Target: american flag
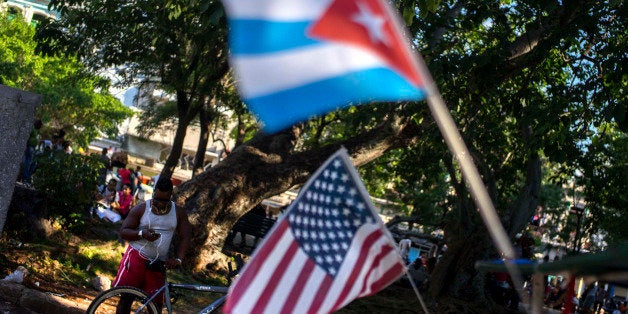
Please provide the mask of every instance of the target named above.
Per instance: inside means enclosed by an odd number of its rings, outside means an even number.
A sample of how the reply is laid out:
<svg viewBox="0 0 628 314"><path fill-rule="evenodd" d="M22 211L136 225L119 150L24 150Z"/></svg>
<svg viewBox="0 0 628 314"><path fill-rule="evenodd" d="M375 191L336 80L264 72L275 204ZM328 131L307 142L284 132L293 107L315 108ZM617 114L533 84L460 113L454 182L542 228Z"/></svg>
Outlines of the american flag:
<svg viewBox="0 0 628 314"><path fill-rule="evenodd" d="M345 150L341 149L328 159L307 182L296 199L287 210L285 216L279 220L250 259L242 273L230 288L224 313L329 313L342 307L357 298L373 294L384 288L404 274L405 267L401 257L395 248L393 240L377 214L362 183Z"/></svg>

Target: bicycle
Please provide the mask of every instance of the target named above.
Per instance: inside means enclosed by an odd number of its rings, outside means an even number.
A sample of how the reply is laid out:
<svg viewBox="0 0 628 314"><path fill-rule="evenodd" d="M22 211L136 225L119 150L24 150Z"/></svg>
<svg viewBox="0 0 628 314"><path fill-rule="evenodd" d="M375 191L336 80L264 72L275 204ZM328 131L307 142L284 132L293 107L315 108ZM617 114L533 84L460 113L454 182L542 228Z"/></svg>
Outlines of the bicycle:
<svg viewBox="0 0 628 314"><path fill-rule="evenodd" d="M229 286L221 286L190 284L171 283L166 280L164 285L153 294L149 295L142 290L135 287L127 286L114 287L108 290L101 292L91 303L86 311L87 314L97 314L116 313L116 307L121 299L126 298L126 302L131 303L131 309L130 313L141 313L154 314L161 313L157 308L153 301L162 291L164 294L164 307L169 314L172 314L173 296L176 301L176 293L172 293L179 289L204 292L213 293L219 293L224 294L201 310L199 314L213 313L225 303ZM228 276L228 282L231 283L231 278L238 274L235 272L230 272Z"/></svg>
<svg viewBox="0 0 628 314"><path fill-rule="evenodd" d="M213 313L225 303L228 287L224 286L197 285L195 284L180 284L167 282L156 292L150 296L140 289L128 286L121 286L112 288L101 293L95 298L89 306L86 312L87 314L116 313L116 307L121 298L126 298L131 304L131 309L130 313L142 313L155 314L159 313L156 306L152 301L156 297L163 291L165 300L164 305L168 313L172 313L172 304L170 291L173 289L181 289L208 292L222 293L223 295L199 312L199 313Z"/></svg>

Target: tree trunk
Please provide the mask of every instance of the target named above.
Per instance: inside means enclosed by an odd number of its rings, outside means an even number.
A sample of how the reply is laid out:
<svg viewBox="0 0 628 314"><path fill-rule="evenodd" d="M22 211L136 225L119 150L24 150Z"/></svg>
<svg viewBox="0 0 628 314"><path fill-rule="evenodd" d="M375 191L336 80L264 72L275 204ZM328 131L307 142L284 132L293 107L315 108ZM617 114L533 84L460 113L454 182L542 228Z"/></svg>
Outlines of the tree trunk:
<svg viewBox="0 0 628 314"><path fill-rule="evenodd" d="M430 284L428 292L433 300L454 299L465 301L464 308L457 308L455 303L443 303L439 311L445 313L463 312L472 313L477 309L483 308L480 312L491 312L491 304L484 292L484 277L475 270L475 261L495 258L495 249L485 228L481 226L472 231L465 232L452 223L445 231L446 235L447 249L439 260L429 280Z"/></svg>
<svg viewBox="0 0 628 314"><path fill-rule="evenodd" d="M203 107L199 110L200 132L200 136L198 145L196 153L193 164L192 173L193 177L201 173L202 173L204 165L205 155L209 138L210 130L210 123L211 119L208 117L207 110Z"/></svg>
<svg viewBox="0 0 628 314"><path fill-rule="evenodd" d="M177 103L178 121L175 135L170 152L160 175L161 177L170 178L174 172L175 169L178 164L180 156L181 156L183 143L186 135L187 129L192 119L198 112L200 106L191 106L189 96L183 91L177 91Z"/></svg>
<svg viewBox="0 0 628 314"><path fill-rule="evenodd" d="M495 259L499 256L485 227L477 216L467 217L460 215L457 219L449 220L445 228L445 241L448 246L447 251L443 254L430 278L429 294L435 299L454 298L470 302L464 306L471 307L475 304L480 307L493 305L486 298L484 286L484 274L477 272L474 265L476 261ZM506 230L511 237L521 229L533 214L536 207L541 180L541 163L538 154L532 154L527 163L526 183L520 190L520 195L509 209L505 223ZM461 212L474 212L468 210L475 205L466 203L468 205L462 206ZM460 312L461 309L451 308L444 312ZM467 222L462 224L461 219ZM462 200L460 204L465 204Z"/></svg>
<svg viewBox="0 0 628 314"><path fill-rule="evenodd" d="M214 270L226 267L224 257L220 254L223 243L229 231L237 219L264 199L273 195L278 194L290 188L295 180L300 179L298 173L287 173L278 169L287 162L288 153L294 146L295 132L284 132L273 136L261 136L258 142L260 146L244 145L239 147L219 164L196 176L179 187L175 196L176 201L184 205L189 214L190 221L193 227L193 240L195 250L189 252L188 258L196 270L207 268Z"/></svg>
<svg viewBox="0 0 628 314"><path fill-rule="evenodd" d="M171 178L178 163L180 157L182 153L182 148L185 137L189 123L179 120L176 131L175 135L170 152L162 170L160 177L167 178Z"/></svg>
<svg viewBox="0 0 628 314"><path fill-rule="evenodd" d="M295 152L294 148L301 131L297 127L272 135L259 134L248 142L238 147L218 164L179 186L175 194L175 201L186 208L193 228L193 249L188 254L187 259L196 270L207 268L218 269L225 266L224 256L220 254L223 244L228 232L239 217L265 199L283 192L306 181L310 174L318 168L326 159L343 145L349 152L357 167L380 156L388 150L409 145L416 140L416 124L400 124L396 122L386 124L343 142L321 147L306 151Z"/></svg>

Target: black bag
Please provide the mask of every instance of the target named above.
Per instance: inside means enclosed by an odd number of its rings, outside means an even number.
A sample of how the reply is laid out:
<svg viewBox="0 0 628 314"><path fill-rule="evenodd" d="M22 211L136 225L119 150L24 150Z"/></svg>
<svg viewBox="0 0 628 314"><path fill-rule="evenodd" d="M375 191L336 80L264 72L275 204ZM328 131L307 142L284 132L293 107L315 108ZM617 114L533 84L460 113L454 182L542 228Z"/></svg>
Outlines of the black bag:
<svg viewBox="0 0 628 314"><path fill-rule="evenodd" d="M145 261L146 269L147 270L158 272L165 274L166 272L166 267L165 262L160 260L156 260L151 262L151 260L147 260Z"/></svg>

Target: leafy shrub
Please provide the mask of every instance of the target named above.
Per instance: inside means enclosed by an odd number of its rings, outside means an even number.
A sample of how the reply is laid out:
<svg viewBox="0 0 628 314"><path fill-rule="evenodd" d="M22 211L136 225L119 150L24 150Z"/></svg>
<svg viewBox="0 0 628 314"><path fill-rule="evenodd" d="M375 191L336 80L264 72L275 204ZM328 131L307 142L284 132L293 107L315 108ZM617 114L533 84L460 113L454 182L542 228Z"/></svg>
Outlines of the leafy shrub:
<svg viewBox="0 0 628 314"><path fill-rule="evenodd" d="M90 210L95 204L94 194L96 190L99 171L104 166L97 155L86 156L77 154L67 154L60 150L45 152L37 157L38 166L33 178L34 187L46 197L47 211L46 216L51 219L59 221L60 225L68 230L79 231L85 227Z"/></svg>

